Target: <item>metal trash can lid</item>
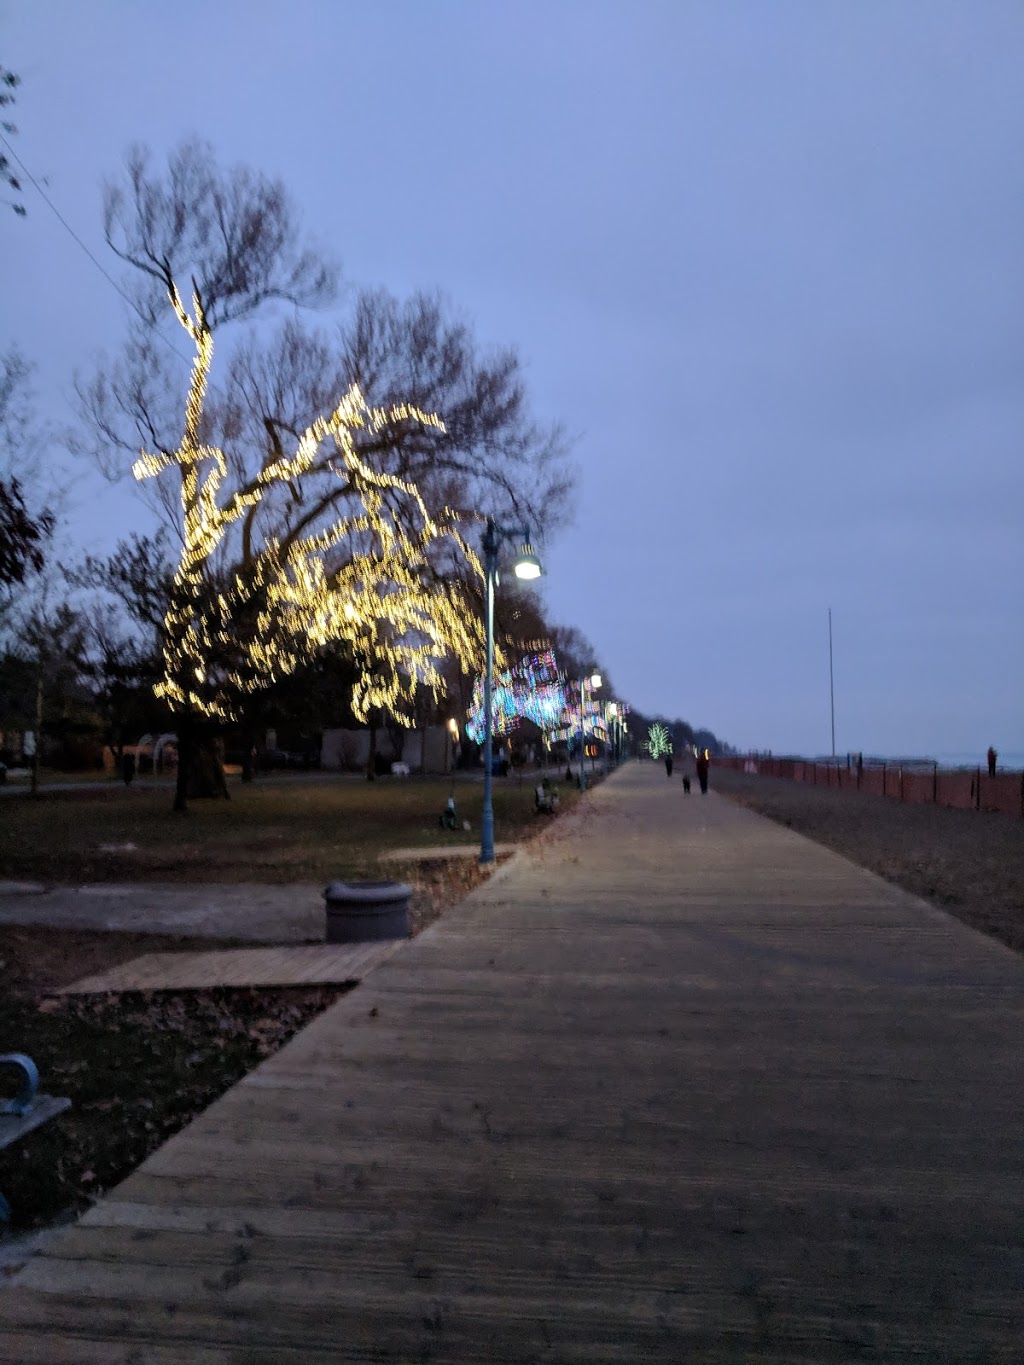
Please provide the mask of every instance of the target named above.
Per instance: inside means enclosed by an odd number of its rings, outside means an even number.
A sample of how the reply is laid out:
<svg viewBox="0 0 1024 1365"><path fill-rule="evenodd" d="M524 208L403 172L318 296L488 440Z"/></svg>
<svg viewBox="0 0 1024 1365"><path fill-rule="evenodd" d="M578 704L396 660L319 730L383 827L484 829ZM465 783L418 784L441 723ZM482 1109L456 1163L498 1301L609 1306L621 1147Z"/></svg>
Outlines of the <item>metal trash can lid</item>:
<svg viewBox="0 0 1024 1365"><path fill-rule="evenodd" d="M350 882L334 881L322 893L327 903L367 904L372 903L376 904L401 901L410 898L413 889L407 884L385 880L383 881L354 881Z"/></svg>

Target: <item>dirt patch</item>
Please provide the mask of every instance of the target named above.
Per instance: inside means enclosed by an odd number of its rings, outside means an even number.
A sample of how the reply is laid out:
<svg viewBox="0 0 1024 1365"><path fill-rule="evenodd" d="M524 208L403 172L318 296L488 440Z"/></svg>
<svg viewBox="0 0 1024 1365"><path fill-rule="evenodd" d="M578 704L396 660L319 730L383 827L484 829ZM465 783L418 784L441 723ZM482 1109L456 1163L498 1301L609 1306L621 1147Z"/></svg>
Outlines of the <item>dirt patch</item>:
<svg viewBox="0 0 1024 1365"><path fill-rule="evenodd" d="M460 901L488 878L490 872L482 870L476 857L422 862L404 866L396 865L399 875L415 888L409 909L410 936L414 937L443 914L444 910ZM512 855L504 854L496 860L499 867Z"/></svg>
<svg viewBox="0 0 1024 1365"><path fill-rule="evenodd" d="M889 798L830 789L782 779L717 770L712 785L724 795L828 847L950 913L968 925L995 938L1019 952L1024 952L1024 822L1003 815L899 802Z"/></svg>
<svg viewBox="0 0 1024 1365"><path fill-rule="evenodd" d="M71 1210L79 1211L134 1170L148 1155L344 993L344 986L296 989L221 989L185 992L136 992L104 996L35 998L12 994L0 1002L0 1038L35 1058L45 1092L71 1097L72 1109L0 1153L0 1187L13 1207L13 1229L37 1226Z"/></svg>

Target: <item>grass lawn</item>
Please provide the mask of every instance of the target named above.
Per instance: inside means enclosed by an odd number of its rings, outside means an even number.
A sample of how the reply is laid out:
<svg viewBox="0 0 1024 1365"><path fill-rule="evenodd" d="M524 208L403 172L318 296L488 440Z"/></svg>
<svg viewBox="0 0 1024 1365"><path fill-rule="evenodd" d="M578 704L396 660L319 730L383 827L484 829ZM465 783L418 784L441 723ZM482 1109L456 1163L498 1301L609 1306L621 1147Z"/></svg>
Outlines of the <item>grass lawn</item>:
<svg viewBox="0 0 1024 1365"><path fill-rule="evenodd" d="M108 783L115 780L114 775L99 769L92 769L84 771L65 772L44 767L39 770L39 784L44 787L48 784L57 783L73 783L77 785L85 784ZM23 789L30 787L31 777L30 769L22 768L8 769L5 780L6 785Z"/></svg>
<svg viewBox="0 0 1024 1365"><path fill-rule="evenodd" d="M176 881L281 883L374 875L378 853L402 847L438 847L479 841L483 791L481 780L463 777L385 778L372 782L349 775L317 774L288 778L261 778L251 784L231 783L231 801L195 801L185 816L171 812L172 793L116 783L83 785L82 791L47 794L35 800L22 795L0 798L0 879L35 880L50 883ZM520 842L548 825L547 819L534 815L534 777L518 776L494 781L495 839L499 842ZM444 831L439 824L441 809L454 790L459 820L469 820L470 830ZM563 812L579 798L574 784L558 782Z"/></svg>

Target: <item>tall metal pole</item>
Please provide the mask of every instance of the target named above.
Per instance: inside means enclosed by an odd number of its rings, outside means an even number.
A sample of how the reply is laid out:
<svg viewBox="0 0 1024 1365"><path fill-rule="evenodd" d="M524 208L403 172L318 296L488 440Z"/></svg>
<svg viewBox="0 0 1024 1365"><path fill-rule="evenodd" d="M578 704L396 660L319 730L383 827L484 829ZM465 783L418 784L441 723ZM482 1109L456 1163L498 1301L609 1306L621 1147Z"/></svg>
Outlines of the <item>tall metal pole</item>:
<svg viewBox="0 0 1024 1365"><path fill-rule="evenodd" d="M480 864L486 864L495 862L494 837L494 822L492 800L492 687L494 644L494 599L499 541L495 522L489 518L484 539L486 588L486 652L484 684L484 795L481 825L481 843Z"/></svg>
<svg viewBox="0 0 1024 1365"><path fill-rule="evenodd" d="M585 764L585 691L586 681L582 677L580 683L581 718L580 731L579 778L580 791L584 791L586 787Z"/></svg>
<svg viewBox="0 0 1024 1365"><path fill-rule="evenodd" d="M832 626L832 612L830 606L828 612L829 634L829 658L830 680L830 701L832 757L836 757L835 734L834 697Z"/></svg>

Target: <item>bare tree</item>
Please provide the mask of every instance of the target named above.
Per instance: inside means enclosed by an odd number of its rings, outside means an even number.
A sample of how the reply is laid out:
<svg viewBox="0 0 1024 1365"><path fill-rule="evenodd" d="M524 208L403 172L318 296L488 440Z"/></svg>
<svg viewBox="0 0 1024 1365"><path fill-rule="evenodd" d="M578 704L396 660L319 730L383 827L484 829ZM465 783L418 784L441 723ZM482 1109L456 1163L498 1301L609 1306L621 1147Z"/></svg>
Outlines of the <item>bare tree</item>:
<svg viewBox="0 0 1024 1365"><path fill-rule="evenodd" d="M132 329L119 359L78 387L86 420L73 448L89 450L112 475L123 472L128 454L182 548L165 629L165 696L183 715L224 717L286 665L298 667L310 642L345 639L364 666L352 703L357 715L378 707L408 713L418 685L439 686L440 674L416 652L427 639L467 654L476 631L465 611L477 565L457 525L467 517L496 512L554 526L564 514L570 477L562 431L538 427L529 416L519 363L509 350L482 356L466 325L452 321L437 299L421 295L404 305L382 292L361 293L340 336L310 329L293 316L268 334L257 329L253 315L266 303L322 304L331 298L336 273L298 239L293 210L281 185L244 169L221 171L207 146L190 142L158 173L141 150L130 154L124 180L106 189L103 225L112 250L134 270ZM337 600L356 583L390 601L344 634L328 610L300 642L292 624L311 591ZM246 321L219 383L213 388L210 365L214 340L227 325ZM196 350L187 380L176 343L159 331L169 303ZM206 641L203 659L175 649L197 633ZM417 624L408 613L416 601L429 607ZM268 667L268 628L276 640Z"/></svg>
<svg viewBox="0 0 1024 1365"><path fill-rule="evenodd" d="M33 517L28 514L17 479L6 483L0 480L0 590L11 585L23 583L27 575L41 570L44 562L43 547L53 525L53 517L45 511Z"/></svg>
<svg viewBox="0 0 1024 1365"><path fill-rule="evenodd" d="M10 605L10 593L3 590L22 585L43 568L46 547L56 523L55 513L46 504L48 499L40 469L42 434L34 412L30 382L32 367L16 346L11 346L0 358L0 613Z"/></svg>
<svg viewBox="0 0 1024 1365"><path fill-rule="evenodd" d="M0 109L7 109L16 101L15 91L20 84L20 77L0 65ZM0 183L5 184L19 196L22 192L21 182L14 169L8 156L0 148ZM25 217L28 212L19 198L13 200L7 199L6 203L18 216ZM5 117L0 120L0 128L5 136L14 135L17 131L16 125Z"/></svg>
<svg viewBox="0 0 1024 1365"><path fill-rule="evenodd" d="M483 353L466 324L453 319L437 296L419 295L404 303L381 290L357 293L346 321L336 334L311 329L295 316L271 331L249 328L230 357L220 385L205 396L205 435L223 449L234 477L249 477L355 384L373 409L405 404L443 416L443 427L405 425L355 434L355 450L366 462L416 484L429 510L519 516L546 530L564 520L572 478L565 434L557 425L540 426L530 416L521 364L512 349ZM165 174L156 174L146 153L136 150L129 157L123 183L106 188L104 226L111 248L135 270L133 327L121 357L78 386L86 421L72 443L76 450L88 450L111 476L122 475L141 448L172 450L180 433L180 397L187 381L183 359L159 327L173 283L188 297L194 282L211 334L250 315L269 299L317 306L332 299L336 273L298 243L293 211L281 186L247 170L221 171L204 144L190 142L172 156ZM348 493L325 460L321 488L308 490L301 516L308 527L340 506ZM298 508L285 498L266 501L252 517L264 530L286 513L297 520ZM178 513L169 485L156 485L154 504L173 525Z"/></svg>

